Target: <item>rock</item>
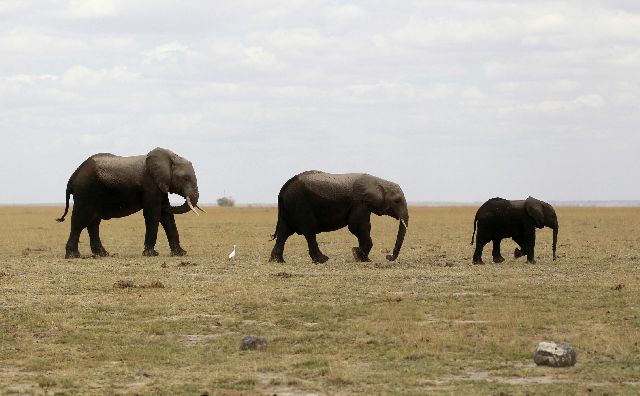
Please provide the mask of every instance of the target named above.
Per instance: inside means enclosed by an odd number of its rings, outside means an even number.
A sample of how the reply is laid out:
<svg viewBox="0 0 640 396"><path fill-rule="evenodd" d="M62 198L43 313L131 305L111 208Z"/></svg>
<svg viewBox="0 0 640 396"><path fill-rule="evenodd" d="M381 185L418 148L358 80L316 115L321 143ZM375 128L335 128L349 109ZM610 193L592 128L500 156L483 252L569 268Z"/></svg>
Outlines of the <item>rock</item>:
<svg viewBox="0 0 640 396"><path fill-rule="evenodd" d="M575 365L577 357L576 351L568 345L555 343L555 342L546 341L544 342L540 342L537 347L534 354L534 362L538 365L543 365L555 367L567 367Z"/></svg>
<svg viewBox="0 0 640 396"><path fill-rule="evenodd" d="M267 344L266 339L255 336L249 335L244 337L241 343L240 348L242 350L258 350L266 348Z"/></svg>

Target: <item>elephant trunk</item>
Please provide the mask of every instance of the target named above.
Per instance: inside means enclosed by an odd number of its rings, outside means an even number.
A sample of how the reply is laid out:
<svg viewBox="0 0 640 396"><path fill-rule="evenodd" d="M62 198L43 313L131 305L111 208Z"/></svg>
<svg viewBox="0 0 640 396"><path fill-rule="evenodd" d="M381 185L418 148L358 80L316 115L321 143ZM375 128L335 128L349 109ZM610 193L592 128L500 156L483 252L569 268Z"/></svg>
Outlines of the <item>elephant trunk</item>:
<svg viewBox="0 0 640 396"><path fill-rule="evenodd" d="M199 195L196 193L191 196L189 195L185 195L185 202L180 206L170 206L168 212L174 214L183 214L188 212L191 210L199 216L198 212L194 208L194 206L198 207L197 206Z"/></svg>
<svg viewBox="0 0 640 396"><path fill-rule="evenodd" d="M553 260L555 261L557 256L556 255L557 240L558 232L558 228L557 222L553 228L553 240L552 244Z"/></svg>
<svg viewBox="0 0 640 396"><path fill-rule="evenodd" d="M398 256L403 243L406 232L408 227L408 223L409 219L407 214L400 217L399 227L397 233L396 242L393 251L391 255L387 255L386 257L388 261L395 261Z"/></svg>

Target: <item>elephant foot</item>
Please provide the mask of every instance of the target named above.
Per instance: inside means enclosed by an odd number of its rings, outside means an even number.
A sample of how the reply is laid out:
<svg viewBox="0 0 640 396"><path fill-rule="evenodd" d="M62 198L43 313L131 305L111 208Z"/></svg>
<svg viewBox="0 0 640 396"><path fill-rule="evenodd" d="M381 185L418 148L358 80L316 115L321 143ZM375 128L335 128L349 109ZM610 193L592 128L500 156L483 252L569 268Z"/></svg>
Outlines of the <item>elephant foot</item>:
<svg viewBox="0 0 640 396"><path fill-rule="evenodd" d="M66 251L65 258L66 259L79 258L81 257L79 251L77 250L73 251Z"/></svg>
<svg viewBox="0 0 640 396"><path fill-rule="evenodd" d="M170 256L174 257L175 256L179 257L184 256L188 253L185 250L178 246L177 248L171 250Z"/></svg>
<svg viewBox="0 0 640 396"><path fill-rule="evenodd" d="M524 256L524 253L519 248L515 248L514 253L514 258L518 258Z"/></svg>
<svg viewBox="0 0 640 396"><path fill-rule="evenodd" d="M270 257L268 261L271 262L284 263L285 261L283 257L283 250L281 250L274 248L271 253Z"/></svg>
<svg viewBox="0 0 640 396"><path fill-rule="evenodd" d="M269 262L284 263L285 263L285 261L282 255L280 255L272 254L270 258L269 257Z"/></svg>
<svg viewBox="0 0 640 396"><path fill-rule="evenodd" d="M316 257L312 257L312 262L321 264L326 262L329 258L325 255L321 253L319 253Z"/></svg>
<svg viewBox="0 0 640 396"><path fill-rule="evenodd" d="M501 263L505 261L504 257L500 256L498 257L493 257L493 262L496 263Z"/></svg>
<svg viewBox="0 0 640 396"><path fill-rule="evenodd" d="M364 254L363 250L359 247L353 247L352 249L352 253L355 260L361 262L369 262L371 261L366 254Z"/></svg>
<svg viewBox="0 0 640 396"><path fill-rule="evenodd" d="M93 256L98 257L108 257L109 255L109 254L102 246L101 248L93 249L92 248L92 252Z"/></svg>
<svg viewBox="0 0 640 396"><path fill-rule="evenodd" d="M148 257L152 257L157 256L159 255L157 251L156 251L152 248L148 248L143 251L143 256Z"/></svg>

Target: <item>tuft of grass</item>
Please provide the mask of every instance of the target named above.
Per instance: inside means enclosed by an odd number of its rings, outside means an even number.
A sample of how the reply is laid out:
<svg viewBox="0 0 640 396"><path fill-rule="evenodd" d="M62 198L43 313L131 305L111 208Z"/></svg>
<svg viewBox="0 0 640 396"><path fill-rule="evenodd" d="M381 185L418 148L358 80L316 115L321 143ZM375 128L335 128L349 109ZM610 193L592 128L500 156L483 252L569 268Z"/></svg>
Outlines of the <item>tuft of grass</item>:
<svg viewBox="0 0 640 396"><path fill-rule="evenodd" d="M53 378L47 377L38 377L37 376L36 381L39 387L44 388L49 388L54 386L58 383Z"/></svg>
<svg viewBox="0 0 640 396"><path fill-rule="evenodd" d="M132 288L136 287L134 283L132 281L128 280L119 280L113 284L113 287L116 288Z"/></svg>
<svg viewBox="0 0 640 396"><path fill-rule="evenodd" d="M270 274L271 276L283 278L291 278L293 275L290 273L284 271L280 271L282 272L274 273Z"/></svg>
<svg viewBox="0 0 640 396"><path fill-rule="evenodd" d="M48 249L42 248L30 248L28 247L22 250L22 256L26 257L32 255L33 253L37 253L44 252Z"/></svg>
<svg viewBox="0 0 640 396"><path fill-rule="evenodd" d="M147 289L156 288L165 288L165 285L161 282L156 280L156 281L149 282L148 284L145 284L137 286L139 288Z"/></svg>
<svg viewBox="0 0 640 396"><path fill-rule="evenodd" d="M121 289L130 288L150 289L153 288L165 288L165 286L162 282L158 281L153 281L146 284L142 284L138 285L134 284L133 281L127 280L119 280L113 284L113 288L123 288Z"/></svg>

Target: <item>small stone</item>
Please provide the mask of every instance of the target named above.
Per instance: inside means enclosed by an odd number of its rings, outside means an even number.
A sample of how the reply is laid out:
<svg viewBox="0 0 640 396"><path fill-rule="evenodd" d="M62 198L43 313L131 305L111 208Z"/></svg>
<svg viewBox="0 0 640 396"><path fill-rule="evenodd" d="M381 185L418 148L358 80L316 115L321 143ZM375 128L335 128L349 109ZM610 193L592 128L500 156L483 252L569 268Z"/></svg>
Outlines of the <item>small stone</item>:
<svg viewBox="0 0 640 396"><path fill-rule="evenodd" d="M561 344L549 341L540 342L537 347L534 354L534 362L538 365L544 365L554 367L567 367L575 365L577 357L575 349L565 344Z"/></svg>
<svg viewBox="0 0 640 396"><path fill-rule="evenodd" d="M258 350L266 348L267 344L266 339L255 336L249 335L244 337L241 343L240 348L242 350Z"/></svg>

